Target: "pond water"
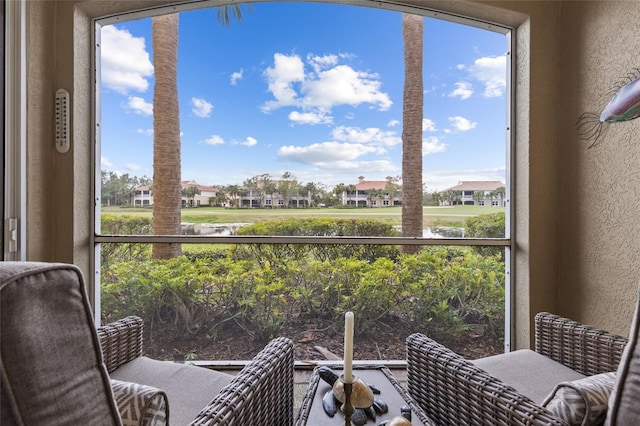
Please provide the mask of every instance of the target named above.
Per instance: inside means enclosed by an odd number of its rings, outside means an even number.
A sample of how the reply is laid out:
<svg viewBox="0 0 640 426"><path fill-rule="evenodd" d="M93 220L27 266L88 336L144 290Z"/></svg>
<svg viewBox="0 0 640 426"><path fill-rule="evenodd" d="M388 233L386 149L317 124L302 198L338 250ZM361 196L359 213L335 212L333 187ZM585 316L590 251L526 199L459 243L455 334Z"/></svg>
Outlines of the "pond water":
<svg viewBox="0 0 640 426"><path fill-rule="evenodd" d="M196 224L188 223L181 223L182 231L182 235L204 235L225 236L234 235L238 228L245 226L252 224L250 223L217 223L213 224L209 223Z"/></svg>
<svg viewBox="0 0 640 426"><path fill-rule="evenodd" d="M186 223L182 223L182 235L210 235L225 236L234 235L239 228L252 224L250 223L217 223L213 224L209 223L198 224ZM464 238L464 228L446 227L427 227L423 229L423 237L428 238ZM398 226L397 230L401 230Z"/></svg>

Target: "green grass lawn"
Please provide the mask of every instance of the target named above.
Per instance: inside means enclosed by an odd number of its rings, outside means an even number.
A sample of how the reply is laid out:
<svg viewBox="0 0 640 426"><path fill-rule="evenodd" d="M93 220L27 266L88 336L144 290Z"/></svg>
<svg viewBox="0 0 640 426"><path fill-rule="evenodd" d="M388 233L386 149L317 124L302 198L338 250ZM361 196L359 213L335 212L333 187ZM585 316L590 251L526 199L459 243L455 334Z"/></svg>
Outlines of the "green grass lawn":
<svg viewBox="0 0 640 426"><path fill-rule="evenodd" d="M286 218L322 218L326 217L337 218L366 218L379 220L395 225L401 225L401 207L368 208L330 208L286 209L230 209L217 207L182 208L182 222L189 223L253 223ZM423 215L424 219L424 226L463 226L465 219L469 217L492 213L503 212L505 208L471 206L456 206L452 207L424 207ZM102 213L152 217L152 209L146 208L101 207Z"/></svg>

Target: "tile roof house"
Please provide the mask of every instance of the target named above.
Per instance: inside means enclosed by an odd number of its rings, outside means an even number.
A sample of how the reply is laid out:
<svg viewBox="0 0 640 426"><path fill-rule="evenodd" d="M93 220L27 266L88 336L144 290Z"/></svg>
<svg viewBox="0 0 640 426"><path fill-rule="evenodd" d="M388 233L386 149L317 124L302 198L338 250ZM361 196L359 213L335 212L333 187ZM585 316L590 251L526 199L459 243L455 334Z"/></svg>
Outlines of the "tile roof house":
<svg viewBox="0 0 640 426"><path fill-rule="evenodd" d="M475 205L480 206L505 207L505 184L500 181L460 181L458 184L441 192L441 198L439 202L441 206L458 205Z"/></svg>
<svg viewBox="0 0 640 426"><path fill-rule="evenodd" d="M355 192L344 191L341 198L343 205L354 205L358 207L381 207L398 206L402 204L402 199L400 191L393 191L394 193L389 193L389 185L399 188L399 185L394 184L390 176L382 181L366 181L364 176L358 176L359 182L354 185Z"/></svg>

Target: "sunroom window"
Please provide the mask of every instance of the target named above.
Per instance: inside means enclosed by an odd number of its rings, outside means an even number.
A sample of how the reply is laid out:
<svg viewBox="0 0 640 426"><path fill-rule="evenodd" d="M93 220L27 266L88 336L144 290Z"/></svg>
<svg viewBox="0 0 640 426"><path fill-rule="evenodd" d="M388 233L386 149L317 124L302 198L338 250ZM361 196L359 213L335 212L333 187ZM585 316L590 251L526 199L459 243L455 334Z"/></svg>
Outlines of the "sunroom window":
<svg viewBox="0 0 640 426"><path fill-rule="evenodd" d="M155 358L250 359L271 338L283 334L297 341L297 359L323 359L329 351L340 357L343 313L353 310L356 320L355 358L389 360L404 358L404 337L413 332L425 332L440 339L455 350L475 357L501 352L509 345L510 233L509 89L510 37L507 29L435 13L425 9L368 7L328 3L265 2L216 6L201 2L110 17L96 22L96 93L97 153L96 261L100 290L98 306L103 323L134 314L145 320L147 351Z"/></svg>

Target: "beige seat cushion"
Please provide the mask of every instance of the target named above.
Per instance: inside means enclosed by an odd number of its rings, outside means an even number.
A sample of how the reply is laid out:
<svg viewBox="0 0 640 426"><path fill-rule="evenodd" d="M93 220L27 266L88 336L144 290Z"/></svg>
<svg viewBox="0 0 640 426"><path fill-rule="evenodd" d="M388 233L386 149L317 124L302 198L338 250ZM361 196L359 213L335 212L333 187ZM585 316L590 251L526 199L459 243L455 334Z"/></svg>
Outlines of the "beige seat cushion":
<svg viewBox="0 0 640 426"><path fill-rule="evenodd" d="M535 402L541 404L559 382L577 380L585 377L585 376L534 351L526 349L475 360L471 362L512 387Z"/></svg>
<svg viewBox="0 0 640 426"><path fill-rule="evenodd" d="M155 360L145 357L140 357L122 366L110 374L112 379L152 386L166 392L169 403L170 425L186 425L193 421L198 413L233 379L232 375L186 364Z"/></svg>

